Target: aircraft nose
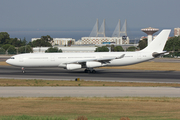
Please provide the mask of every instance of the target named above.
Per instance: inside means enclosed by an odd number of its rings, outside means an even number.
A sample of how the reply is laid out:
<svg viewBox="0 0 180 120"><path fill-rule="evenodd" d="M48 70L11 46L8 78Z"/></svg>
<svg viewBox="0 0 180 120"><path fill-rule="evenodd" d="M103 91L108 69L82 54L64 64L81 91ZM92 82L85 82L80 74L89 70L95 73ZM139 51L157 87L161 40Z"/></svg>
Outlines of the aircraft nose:
<svg viewBox="0 0 180 120"><path fill-rule="evenodd" d="M6 61L7 64L10 64L10 60L8 58Z"/></svg>

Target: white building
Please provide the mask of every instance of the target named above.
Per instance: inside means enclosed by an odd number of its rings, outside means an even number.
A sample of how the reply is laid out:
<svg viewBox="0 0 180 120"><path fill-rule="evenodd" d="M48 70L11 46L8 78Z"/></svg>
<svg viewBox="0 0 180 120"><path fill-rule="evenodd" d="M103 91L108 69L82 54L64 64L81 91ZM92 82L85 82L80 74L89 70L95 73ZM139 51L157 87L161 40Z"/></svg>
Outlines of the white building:
<svg viewBox="0 0 180 120"><path fill-rule="evenodd" d="M68 45L68 41L72 41L70 42L75 43L75 39L69 38L53 38L52 46L53 45ZM31 41L32 42L38 39L42 39L40 38L32 38Z"/></svg>
<svg viewBox="0 0 180 120"><path fill-rule="evenodd" d="M113 42L117 45L129 44L129 37L82 37L81 40L76 41L75 44L79 45L88 44L97 44L95 45L103 44L105 42Z"/></svg>
<svg viewBox="0 0 180 120"><path fill-rule="evenodd" d="M80 52L81 53L94 52L95 51L97 47L93 47L81 46L71 47L73 46L69 47L58 47L58 49L61 49L63 53L75 53ZM50 47L37 47L33 48L33 53L45 53L45 51Z"/></svg>
<svg viewBox="0 0 180 120"><path fill-rule="evenodd" d="M69 38L53 38L53 44L51 45L68 45L68 41L72 41L70 42L75 43L75 39Z"/></svg>
<svg viewBox="0 0 180 120"><path fill-rule="evenodd" d="M174 36L177 36L175 37L180 36L180 28L174 28Z"/></svg>
<svg viewBox="0 0 180 120"><path fill-rule="evenodd" d="M32 42L36 40L40 39L42 38L32 38L31 41Z"/></svg>

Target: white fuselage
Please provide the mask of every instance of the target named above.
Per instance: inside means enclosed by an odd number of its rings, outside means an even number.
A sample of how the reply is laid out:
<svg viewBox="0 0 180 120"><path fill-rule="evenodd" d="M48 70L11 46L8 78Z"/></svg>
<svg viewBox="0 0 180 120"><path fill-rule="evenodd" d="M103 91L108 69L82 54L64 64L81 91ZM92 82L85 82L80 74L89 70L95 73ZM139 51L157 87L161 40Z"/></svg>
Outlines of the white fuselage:
<svg viewBox="0 0 180 120"><path fill-rule="evenodd" d="M14 66L25 67L65 67L66 64L76 61L80 61L84 60L91 61L91 59L103 59L115 57L118 57L124 54L126 55L123 58L119 59L114 59L105 64L104 66L121 66L134 64L142 62L153 59L152 53L137 51L139 52L108 52L82 53L45 53L37 54L31 53L25 54L21 54L13 56L13 59L9 59L5 62ZM97 67L99 67L98 65Z"/></svg>
<svg viewBox="0 0 180 120"><path fill-rule="evenodd" d="M18 66L22 67L22 71L24 67L62 67L71 70L83 68L88 68L84 70L86 71L92 68L106 66L122 66L134 64L150 60L154 58L164 54L165 53L163 50L171 30L169 29L164 29L166 30L162 30L159 34L147 47L140 51L134 52L104 52L84 53L50 53L36 54L32 53L26 54L21 54L13 56L9 59L6 62L11 65Z"/></svg>

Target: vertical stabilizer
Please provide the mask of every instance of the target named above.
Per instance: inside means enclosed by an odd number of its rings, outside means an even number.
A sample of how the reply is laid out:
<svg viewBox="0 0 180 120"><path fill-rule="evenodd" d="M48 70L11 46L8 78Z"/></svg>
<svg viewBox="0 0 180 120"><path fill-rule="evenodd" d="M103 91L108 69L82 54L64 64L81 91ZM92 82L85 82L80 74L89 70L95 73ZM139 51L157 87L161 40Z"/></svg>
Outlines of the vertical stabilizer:
<svg viewBox="0 0 180 120"><path fill-rule="evenodd" d="M171 31L170 29L165 29L161 31L158 35L147 47L142 50L143 51L147 51L158 52L162 52L163 50L169 35Z"/></svg>

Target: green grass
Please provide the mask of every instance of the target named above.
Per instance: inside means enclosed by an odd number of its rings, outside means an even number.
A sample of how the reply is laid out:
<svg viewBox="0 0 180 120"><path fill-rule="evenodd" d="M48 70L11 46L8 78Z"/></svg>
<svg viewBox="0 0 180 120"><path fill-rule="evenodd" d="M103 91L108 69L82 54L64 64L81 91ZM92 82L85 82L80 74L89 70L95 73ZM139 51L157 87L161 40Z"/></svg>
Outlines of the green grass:
<svg viewBox="0 0 180 120"><path fill-rule="evenodd" d="M68 118L61 117L57 117L43 116L32 116L22 115L20 116L0 116L0 120L68 120Z"/></svg>

